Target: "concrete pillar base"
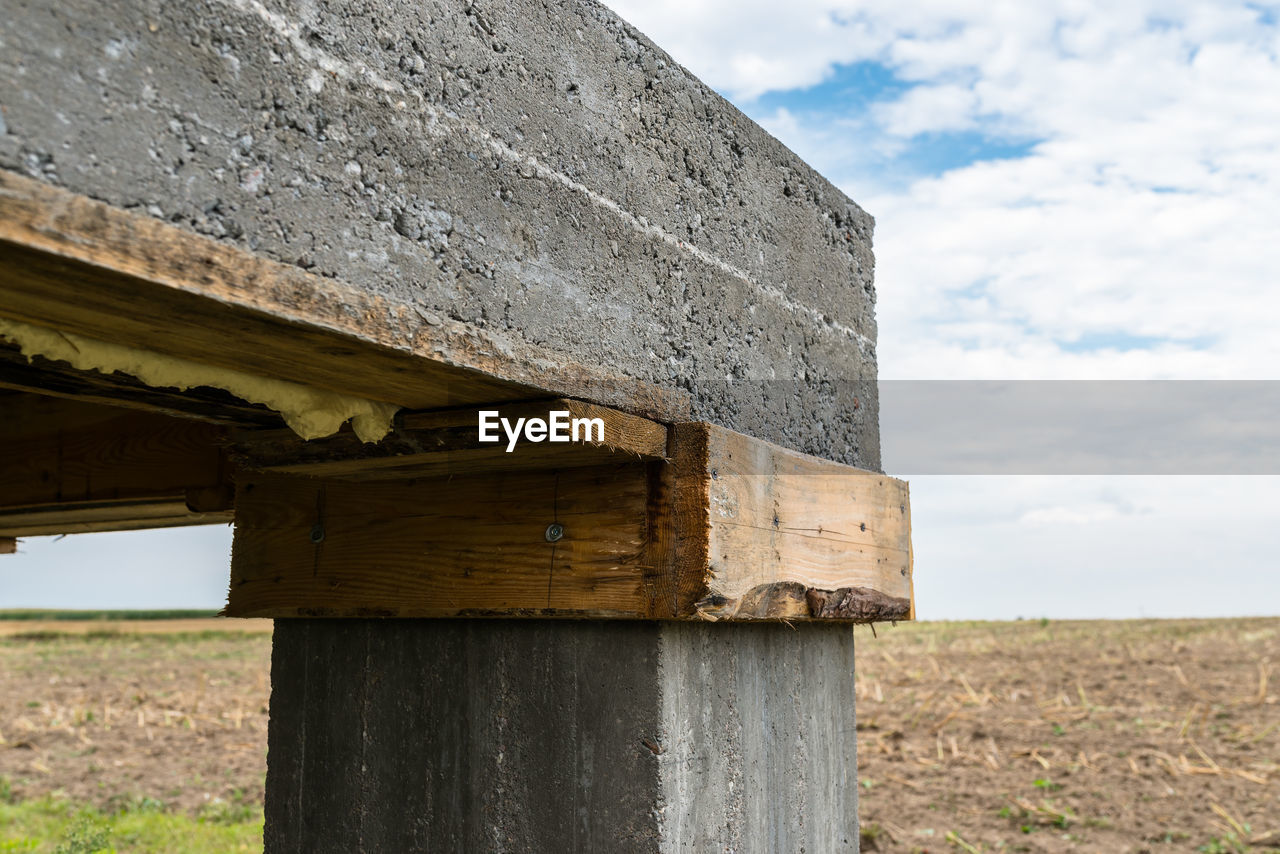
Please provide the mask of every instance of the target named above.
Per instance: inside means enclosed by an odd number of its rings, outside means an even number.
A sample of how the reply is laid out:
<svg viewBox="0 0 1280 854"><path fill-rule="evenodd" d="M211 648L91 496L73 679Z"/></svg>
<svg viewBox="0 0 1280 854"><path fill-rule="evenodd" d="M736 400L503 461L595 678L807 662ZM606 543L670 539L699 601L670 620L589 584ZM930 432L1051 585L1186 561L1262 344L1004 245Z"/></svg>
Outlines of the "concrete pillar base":
<svg viewBox="0 0 1280 854"><path fill-rule="evenodd" d="M266 852L812 852L858 851L853 631L848 625L814 625L488 620L291 620L276 620L273 654L265 836Z"/></svg>

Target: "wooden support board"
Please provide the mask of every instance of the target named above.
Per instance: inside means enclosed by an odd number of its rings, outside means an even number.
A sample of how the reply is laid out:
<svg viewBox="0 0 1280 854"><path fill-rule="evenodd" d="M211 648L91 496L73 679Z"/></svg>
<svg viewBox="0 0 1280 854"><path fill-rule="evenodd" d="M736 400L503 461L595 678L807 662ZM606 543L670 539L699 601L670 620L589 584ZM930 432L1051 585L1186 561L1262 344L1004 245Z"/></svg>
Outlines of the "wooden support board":
<svg viewBox="0 0 1280 854"><path fill-rule="evenodd" d="M911 557L907 490L901 481L799 454L705 423L680 423L665 429L665 457L654 454L653 430L634 430L627 439L594 446L524 445L511 455L489 453L444 471L420 459L414 465L427 476L389 478L384 457L351 458L335 470L327 460L298 461L271 444L256 459L268 469L240 476L236 501L237 515L228 615L249 617L328 616L446 617L475 616L700 619L712 620L815 619L861 622L907 619L911 616ZM474 434L477 416L473 410L412 417L418 457L429 456L438 430L442 457L458 453L460 423ZM566 404L561 401L526 405L527 414ZM241 436L241 452L252 458L251 441Z"/></svg>
<svg viewBox="0 0 1280 854"><path fill-rule="evenodd" d="M31 394L4 392L0 394L0 526L0 537L175 526L231 521L233 493L229 466L221 447L226 431L210 423Z"/></svg>

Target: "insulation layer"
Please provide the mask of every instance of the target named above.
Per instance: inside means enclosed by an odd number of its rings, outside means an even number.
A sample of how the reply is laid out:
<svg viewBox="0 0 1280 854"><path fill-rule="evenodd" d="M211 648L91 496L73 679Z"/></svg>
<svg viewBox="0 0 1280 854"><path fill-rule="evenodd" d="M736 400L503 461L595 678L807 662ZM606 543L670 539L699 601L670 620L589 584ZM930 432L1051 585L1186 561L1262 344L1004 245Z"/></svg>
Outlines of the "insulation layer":
<svg viewBox="0 0 1280 854"><path fill-rule="evenodd" d="M36 356L68 363L76 369L126 373L154 387L185 389L202 386L223 389L251 403L262 404L278 412L289 427L304 439L314 439L334 434L349 419L357 436L364 442L377 442L389 432L396 405L342 394L301 384L218 367L153 352L101 341L62 331L0 318L0 337L14 342L29 359Z"/></svg>

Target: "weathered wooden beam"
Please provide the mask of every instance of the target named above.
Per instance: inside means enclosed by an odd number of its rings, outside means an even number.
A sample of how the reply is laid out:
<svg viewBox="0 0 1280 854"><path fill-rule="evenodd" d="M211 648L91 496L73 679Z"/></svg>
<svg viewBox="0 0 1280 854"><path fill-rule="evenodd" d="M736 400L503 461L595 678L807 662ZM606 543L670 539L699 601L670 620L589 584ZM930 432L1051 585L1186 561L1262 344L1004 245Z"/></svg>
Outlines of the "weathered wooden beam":
<svg viewBox="0 0 1280 854"><path fill-rule="evenodd" d="M906 485L900 481L796 453L710 425L682 423L670 427L665 459L638 460L634 452L619 450L608 464L572 462L575 454L603 452L601 448L539 445L534 464L517 463L519 448L505 471L493 468L494 456L473 470L458 466L448 475L394 480L361 478L358 468L321 478L274 472L243 475L238 484L232 575L227 614L234 616L385 616L390 617L525 616L737 620L773 619L866 622L908 619L911 607L911 563ZM423 416L418 425L436 418L447 436L454 414Z"/></svg>
<svg viewBox="0 0 1280 854"><path fill-rule="evenodd" d="M909 487L903 481L794 452L730 431L699 423L676 426L683 439L704 454L699 464L685 467L706 513L705 579L706 595L696 604L698 615L712 619L822 617L868 622L905 619L912 613ZM685 559L701 559L699 551L690 550Z"/></svg>
<svg viewBox="0 0 1280 854"><path fill-rule="evenodd" d="M226 522L232 520L232 491L229 465L222 450L226 430L210 423L32 394L7 394L0 401L5 416L0 421L0 536L8 537Z"/></svg>
<svg viewBox="0 0 1280 854"><path fill-rule="evenodd" d="M11 554L15 554L17 551L17 539L13 537L0 537L0 555Z"/></svg>
<svg viewBox="0 0 1280 854"><path fill-rule="evenodd" d="M576 400L556 399L503 405L499 410L510 426L531 418L549 422L555 412L569 425L569 443L521 441L511 450L509 436L501 428L491 431L497 442L480 442L478 424L491 407L473 407L427 412L402 412L396 417L392 431L378 443L363 443L348 429L325 439L304 441L288 430L243 430L234 435L229 452L238 466L251 470L355 480L416 478L487 471L554 469L666 458L668 431L665 425L605 407ZM580 426L575 439L571 428L574 423Z"/></svg>
<svg viewBox="0 0 1280 854"><path fill-rule="evenodd" d="M0 316L174 357L418 409L561 395L591 400L671 421L688 414L688 396L593 366L569 362L539 348L390 301L370 291L263 258L139 214L131 213L0 169Z"/></svg>

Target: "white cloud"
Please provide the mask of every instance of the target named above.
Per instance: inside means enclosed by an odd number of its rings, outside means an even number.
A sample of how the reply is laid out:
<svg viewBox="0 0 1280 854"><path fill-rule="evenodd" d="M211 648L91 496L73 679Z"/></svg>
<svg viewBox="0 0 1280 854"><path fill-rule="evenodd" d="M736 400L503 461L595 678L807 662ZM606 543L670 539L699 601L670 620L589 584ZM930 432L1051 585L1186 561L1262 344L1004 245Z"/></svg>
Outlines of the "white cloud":
<svg viewBox="0 0 1280 854"><path fill-rule="evenodd" d="M1280 239L1280 33L1253 4L1240 2L1010 3L804 0L786 5L716 1L653 4L619 0L612 5L700 75L751 110L752 99L766 91L811 86L829 76L836 63L880 61L913 85L854 115L831 110L776 110L757 117L876 216L881 374L894 377L1237 377L1274 378L1280 361L1280 338L1272 332L1280 304ZM984 162L936 175L911 174L909 141L918 134L977 130L994 137L1038 141L1027 157ZM1154 338L1138 348L1071 352L1058 346L1090 336Z"/></svg>
<svg viewBox="0 0 1280 854"><path fill-rule="evenodd" d="M915 87L894 101L877 105L876 118L887 133L896 136L911 137L925 132L970 130L979 126L975 113L978 97L972 88L949 84Z"/></svg>
<svg viewBox="0 0 1280 854"><path fill-rule="evenodd" d="M685 2L681 0L627 0L608 4L653 39L704 81L737 99L749 99L765 92L801 88L820 82L829 73L831 63L846 55L871 55L881 40L857 20L844 25L835 16L841 11L838 5L807 0L782 5L766 2Z"/></svg>

